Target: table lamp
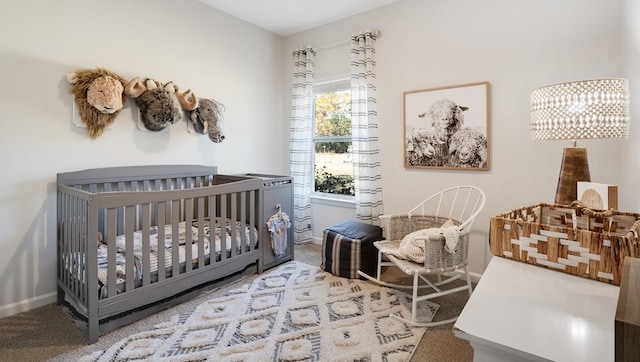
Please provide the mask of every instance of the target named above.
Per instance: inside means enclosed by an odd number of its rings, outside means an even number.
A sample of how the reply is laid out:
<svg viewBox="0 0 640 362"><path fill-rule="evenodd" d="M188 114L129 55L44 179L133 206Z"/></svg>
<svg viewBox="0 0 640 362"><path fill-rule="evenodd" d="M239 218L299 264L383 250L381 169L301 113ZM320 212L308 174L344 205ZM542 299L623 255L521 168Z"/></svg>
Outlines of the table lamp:
<svg viewBox="0 0 640 362"><path fill-rule="evenodd" d="M534 90L531 95L530 107L531 119L530 127L533 140L573 140L573 147L564 148L563 157L555 197L555 204L569 205L577 198L577 181L590 181L590 176L586 148L576 148L578 139L627 138L629 134L629 89L627 80L618 78L603 78L548 85Z"/></svg>

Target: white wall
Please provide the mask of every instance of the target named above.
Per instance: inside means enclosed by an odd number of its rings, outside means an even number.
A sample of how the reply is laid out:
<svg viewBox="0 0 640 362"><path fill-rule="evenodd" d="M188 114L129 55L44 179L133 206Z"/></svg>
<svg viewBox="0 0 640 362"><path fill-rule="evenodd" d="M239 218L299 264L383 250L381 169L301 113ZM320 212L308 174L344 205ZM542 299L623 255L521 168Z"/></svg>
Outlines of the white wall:
<svg viewBox="0 0 640 362"><path fill-rule="evenodd" d="M619 199L620 209L636 212L640 212L640 196L638 184L640 179L640 128L637 120L640 119L640 21L640 3L636 0L623 0L624 28L623 36L624 46L624 51L623 55L625 72L624 76L629 80L631 99L630 109L631 115L631 126L629 139L623 141L623 148L620 154L621 162L618 172L621 188L626 191L625 197Z"/></svg>
<svg viewBox="0 0 640 362"><path fill-rule="evenodd" d="M1 166L0 191L0 317L54 301L56 280L56 206L55 173L89 168L145 164L198 164L217 165L221 173L280 173L285 171L283 141L282 38L250 25L195 1L147 0L88 1L84 0L6 0L0 6L0 66L3 84L0 88L0 108L2 112L0 139ZM183 125L173 126L169 132L154 133L137 130L133 116L138 110L130 99L118 118L116 127L94 141L90 140L85 130L71 125L72 102L65 76L70 71L101 66L112 70L129 79L135 76L151 77L163 81L175 81L182 89L191 88L200 96L218 100L226 106L224 129L227 138L220 144L211 143L207 137L188 134Z"/></svg>
<svg viewBox="0 0 640 362"><path fill-rule="evenodd" d="M528 1L492 0L481 1L465 0L403 0L391 5L287 37L284 45L285 61L296 47L308 44L318 47L346 40L352 34L364 29L378 29L383 33L377 44L377 99L380 134L384 213L405 212L423 198L447 186L468 183L483 187L487 196L486 207L474 225L470 261L470 269L481 274L491 256L487 246L489 221L492 216L524 205L545 202L553 202L563 148L571 146L571 142L531 140L529 130L529 99L532 89L552 83L606 76L624 76L621 43L621 0L550 0ZM490 130L491 170L486 172L407 169L403 168L403 92L445 86L463 84L488 80L491 84L491 125ZM592 181L625 185L620 191L620 199L625 200L633 196L634 191L621 177L623 142L609 140L579 142L579 146L588 147ZM323 77L335 71L336 67L322 65L322 50L316 60L317 76ZM344 58L348 60L349 45L341 47ZM285 76L289 81L291 65L285 63ZM313 230L322 230L324 225L315 225ZM285 106L285 115L289 116L289 108Z"/></svg>

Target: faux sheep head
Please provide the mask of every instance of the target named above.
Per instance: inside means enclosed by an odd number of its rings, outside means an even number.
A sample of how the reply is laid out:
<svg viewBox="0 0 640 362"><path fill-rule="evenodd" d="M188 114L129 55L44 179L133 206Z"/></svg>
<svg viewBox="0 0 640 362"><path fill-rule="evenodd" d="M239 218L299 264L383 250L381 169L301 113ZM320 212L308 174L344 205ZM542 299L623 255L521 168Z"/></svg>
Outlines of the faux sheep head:
<svg viewBox="0 0 640 362"><path fill-rule="evenodd" d="M198 98L189 90L182 93L178 93L178 87L171 82L164 84L151 79L142 80L137 77L129 81L126 85L124 91L129 97L133 98L141 113L141 118L145 127L149 130L154 131L159 131L164 129L170 125L181 120L183 116L182 109L189 110L195 109L198 105Z"/></svg>
<svg viewBox="0 0 640 362"><path fill-rule="evenodd" d="M87 127L90 137L94 139L100 136L108 126L114 122L117 115L123 107L124 101L124 86L125 80L117 74L102 68L88 69L67 73L67 79L71 86L71 90L81 119Z"/></svg>
<svg viewBox="0 0 640 362"><path fill-rule="evenodd" d="M213 99L207 99L201 98L197 108L189 112L189 120L197 133L203 134L207 134L210 140L215 143L219 143L226 139L221 127L221 125L223 116L224 106Z"/></svg>

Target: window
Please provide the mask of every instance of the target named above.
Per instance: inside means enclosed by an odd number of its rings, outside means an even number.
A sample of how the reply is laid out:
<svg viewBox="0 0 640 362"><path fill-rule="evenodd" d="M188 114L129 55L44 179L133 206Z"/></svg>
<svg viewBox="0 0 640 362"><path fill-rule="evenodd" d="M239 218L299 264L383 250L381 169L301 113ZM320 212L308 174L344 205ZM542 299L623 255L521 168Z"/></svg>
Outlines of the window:
<svg viewBox="0 0 640 362"><path fill-rule="evenodd" d="M349 81L339 81L315 86L314 103L314 176L314 192L332 196L342 195L342 197L355 196L354 186L351 133L351 91Z"/></svg>

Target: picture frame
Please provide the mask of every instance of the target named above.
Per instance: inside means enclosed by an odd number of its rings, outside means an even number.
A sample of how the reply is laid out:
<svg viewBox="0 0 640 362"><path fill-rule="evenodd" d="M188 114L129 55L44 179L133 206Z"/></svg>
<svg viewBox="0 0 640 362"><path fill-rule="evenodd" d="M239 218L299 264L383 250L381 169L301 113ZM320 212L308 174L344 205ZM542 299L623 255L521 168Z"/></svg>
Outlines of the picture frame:
<svg viewBox="0 0 640 362"><path fill-rule="evenodd" d="M425 89L403 92L403 114L404 118L403 137L403 150L404 168L411 168L488 171L490 167L490 116L489 81Z"/></svg>
<svg viewBox="0 0 640 362"><path fill-rule="evenodd" d="M577 184L577 198L581 201L583 206L594 209L605 210L613 209L618 210L618 187L615 185L591 182L579 181Z"/></svg>

